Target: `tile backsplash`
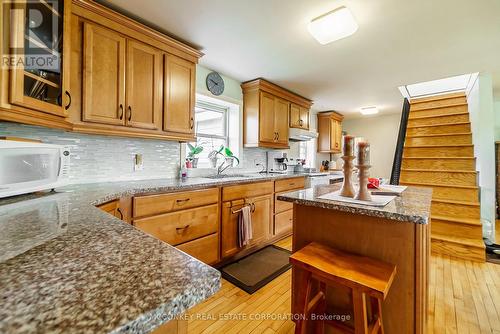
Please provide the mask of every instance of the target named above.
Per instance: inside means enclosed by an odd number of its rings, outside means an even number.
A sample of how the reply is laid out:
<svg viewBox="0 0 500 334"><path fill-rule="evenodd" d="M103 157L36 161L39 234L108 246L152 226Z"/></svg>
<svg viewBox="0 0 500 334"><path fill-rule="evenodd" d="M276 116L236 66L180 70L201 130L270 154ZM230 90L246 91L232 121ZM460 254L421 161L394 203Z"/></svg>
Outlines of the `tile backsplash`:
<svg viewBox="0 0 500 334"><path fill-rule="evenodd" d="M70 183L84 183L127 180L165 178L174 178L178 177L181 150L179 142L121 137L91 135L7 122L0 122L0 136L8 136L41 140L46 143L66 146L70 151ZM244 148L240 153L241 162L239 166L234 172L259 172L262 168L255 163L266 165L266 149L256 148ZM144 167L142 171L134 171L134 160L135 154L142 154ZM214 173L206 170L201 170L192 174L198 176L205 174Z"/></svg>
<svg viewBox="0 0 500 334"><path fill-rule="evenodd" d="M39 127L6 122L0 122L0 136L9 136L42 140L45 143L64 145L70 149L70 183L82 183L138 179L177 178L180 158L180 146L179 142L142 139L81 134L77 133ZM134 171L134 160L135 154L142 154L144 167L142 171Z"/></svg>

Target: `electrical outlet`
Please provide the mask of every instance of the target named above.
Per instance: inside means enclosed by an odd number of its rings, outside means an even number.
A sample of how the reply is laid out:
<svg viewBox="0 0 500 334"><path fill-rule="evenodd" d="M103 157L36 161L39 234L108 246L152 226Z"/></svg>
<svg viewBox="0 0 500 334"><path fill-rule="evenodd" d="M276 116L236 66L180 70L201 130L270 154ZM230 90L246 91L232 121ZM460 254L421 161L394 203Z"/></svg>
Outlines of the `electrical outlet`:
<svg viewBox="0 0 500 334"><path fill-rule="evenodd" d="M142 154L135 154L134 163L134 169L135 171L139 171L143 170L144 166L143 165L143 158Z"/></svg>

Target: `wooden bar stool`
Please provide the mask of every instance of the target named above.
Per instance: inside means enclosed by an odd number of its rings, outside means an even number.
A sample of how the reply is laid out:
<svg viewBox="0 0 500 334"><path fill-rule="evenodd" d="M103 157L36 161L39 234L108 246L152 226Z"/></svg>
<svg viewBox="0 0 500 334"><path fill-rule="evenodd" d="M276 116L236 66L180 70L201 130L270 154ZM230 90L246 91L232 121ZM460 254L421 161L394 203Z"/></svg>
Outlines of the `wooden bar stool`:
<svg viewBox="0 0 500 334"><path fill-rule="evenodd" d="M305 272L304 286L299 291L305 290L305 298L303 310L300 319L296 322L295 334L305 334L309 317L315 311L319 314L323 314L326 310L326 285L348 287L352 293L352 298L354 321L354 329L339 321L333 320L319 321L315 324L317 332L323 333L325 323L347 333L384 333L382 318L382 303L388 292L396 273L396 266L388 263L367 257L348 253L328 247L319 243L313 242L291 255L290 260L294 268L301 268ZM311 299L312 284L315 279L319 284L319 291ZM369 324L368 317L368 301L370 305L373 320Z"/></svg>

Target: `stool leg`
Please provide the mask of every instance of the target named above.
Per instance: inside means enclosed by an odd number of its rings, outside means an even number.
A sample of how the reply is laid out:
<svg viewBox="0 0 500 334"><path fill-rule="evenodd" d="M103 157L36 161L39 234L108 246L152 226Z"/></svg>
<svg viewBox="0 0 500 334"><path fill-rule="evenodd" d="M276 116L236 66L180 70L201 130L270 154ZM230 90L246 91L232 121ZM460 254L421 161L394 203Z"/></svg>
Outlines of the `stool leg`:
<svg viewBox="0 0 500 334"><path fill-rule="evenodd" d="M382 315L382 300L380 299L378 299L378 320L380 324L380 333L384 334L383 320Z"/></svg>
<svg viewBox="0 0 500 334"><path fill-rule="evenodd" d="M353 297L354 319L354 329L355 334L368 334L368 324L367 313L366 296L364 292L353 290L352 293Z"/></svg>
<svg viewBox="0 0 500 334"><path fill-rule="evenodd" d="M321 316L325 315L326 311L326 285L324 282L320 282L320 286L319 288L320 292L324 295L318 307L318 314L323 315ZM317 320L316 323L316 333L319 334L323 334L324 332L324 325L325 321L323 320Z"/></svg>
<svg viewBox="0 0 500 334"><path fill-rule="evenodd" d="M312 286L311 272L306 272L304 276L304 280L306 283L306 291L304 299L304 306L300 316L305 318L299 318L296 323L295 332L295 334L306 334L306 330L307 320L306 320L308 305L310 297Z"/></svg>

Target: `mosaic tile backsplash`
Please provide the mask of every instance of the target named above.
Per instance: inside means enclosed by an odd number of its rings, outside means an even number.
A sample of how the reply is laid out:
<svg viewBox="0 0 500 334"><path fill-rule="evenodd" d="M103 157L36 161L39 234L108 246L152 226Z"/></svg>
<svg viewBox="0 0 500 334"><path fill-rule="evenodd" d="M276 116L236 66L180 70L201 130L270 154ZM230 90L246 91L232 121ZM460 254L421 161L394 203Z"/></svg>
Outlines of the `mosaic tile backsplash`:
<svg viewBox="0 0 500 334"><path fill-rule="evenodd" d="M68 147L71 153L70 158L70 184L110 181L131 180L165 178L174 178L178 177L180 158L180 146L179 142L94 135L89 135L41 127L5 122L0 122L0 136L9 136L41 140L45 143L61 145ZM266 149L254 148L245 148L240 152L241 164L234 172L258 172L262 168L255 163L266 165ZM134 158L137 153L142 154L144 167L143 171L134 171ZM200 170L195 176L211 173L206 170Z"/></svg>
<svg viewBox="0 0 500 334"><path fill-rule="evenodd" d="M166 141L92 135L82 134L40 127L4 122L0 122L0 136L10 136L40 140L47 143L67 146L71 152L70 159L70 183L82 183L142 179L165 178L177 178L180 158L180 144L176 142ZM140 171L134 171L134 156L139 153L143 155L144 170Z"/></svg>

